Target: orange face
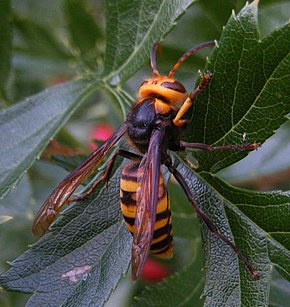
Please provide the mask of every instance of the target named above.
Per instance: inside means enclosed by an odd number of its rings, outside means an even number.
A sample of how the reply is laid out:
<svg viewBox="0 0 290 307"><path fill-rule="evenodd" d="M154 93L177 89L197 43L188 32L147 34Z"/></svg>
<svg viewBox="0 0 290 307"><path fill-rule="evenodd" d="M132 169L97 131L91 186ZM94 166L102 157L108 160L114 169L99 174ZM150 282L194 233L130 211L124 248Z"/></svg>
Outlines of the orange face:
<svg viewBox="0 0 290 307"><path fill-rule="evenodd" d="M162 100L168 104L173 110L178 111L188 97L188 94L184 86L179 82L173 79L166 76L158 76L151 78L147 79L140 85L139 92L139 96L141 99L144 98L153 97L158 98Z"/></svg>

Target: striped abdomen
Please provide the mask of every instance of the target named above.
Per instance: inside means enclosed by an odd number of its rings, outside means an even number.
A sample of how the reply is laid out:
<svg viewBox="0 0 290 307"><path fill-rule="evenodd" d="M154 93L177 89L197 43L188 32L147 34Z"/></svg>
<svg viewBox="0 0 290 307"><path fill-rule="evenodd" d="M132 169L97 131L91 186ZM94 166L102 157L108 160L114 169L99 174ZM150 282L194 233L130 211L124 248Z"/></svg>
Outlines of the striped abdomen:
<svg viewBox="0 0 290 307"><path fill-rule="evenodd" d="M151 253L159 257L169 258L173 255L172 232L172 222L169 199L167 189L164 183L162 174L161 173L159 183L159 191L156 215L156 219L154 227L154 232L150 250ZM141 186L138 182L137 174L139 165L138 163L133 163L126 165L122 172L120 187L121 210L125 220L128 229L133 235L134 229L134 225L136 213L136 194L137 188Z"/></svg>

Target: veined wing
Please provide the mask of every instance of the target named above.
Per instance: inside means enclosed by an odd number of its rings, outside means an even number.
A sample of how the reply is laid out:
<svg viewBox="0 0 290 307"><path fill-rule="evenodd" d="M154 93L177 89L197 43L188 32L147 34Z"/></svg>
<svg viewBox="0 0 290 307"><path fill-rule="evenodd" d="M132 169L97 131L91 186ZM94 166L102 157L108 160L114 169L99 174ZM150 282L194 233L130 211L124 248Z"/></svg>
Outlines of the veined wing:
<svg viewBox="0 0 290 307"><path fill-rule="evenodd" d="M158 129L154 129L151 135L148 150L140 163L138 173L138 179L140 183L140 186L137 191L137 207L134 228L132 252L132 278L133 280L137 279L142 271L144 265L149 253L154 230L154 226L156 218L156 210L158 199L161 159L161 146L165 131L163 127L158 127Z"/></svg>
<svg viewBox="0 0 290 307"><path fill-rule="evenodd" d="M47 199L38 212L34 220L32 230L35 235L40 236L44 234L47 230L49 226L53 221L58 213L78 186L93 172L100 162L114 145L125 133L127 129L127 124L123 123L121 127L112 135L99 147L95 150L73 171L56 187Z"/></svg>

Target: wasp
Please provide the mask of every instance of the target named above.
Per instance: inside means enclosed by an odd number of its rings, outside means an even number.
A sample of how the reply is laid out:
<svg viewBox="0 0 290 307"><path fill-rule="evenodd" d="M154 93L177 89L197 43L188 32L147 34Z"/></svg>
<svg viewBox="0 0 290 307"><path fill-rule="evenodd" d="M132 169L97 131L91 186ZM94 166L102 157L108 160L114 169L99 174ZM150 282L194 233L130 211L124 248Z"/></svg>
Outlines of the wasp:
<svg viewBox="0 0 290 307"><path fill-rule="evenodd" d="M212 74L206 71L199 84L192 92L188 93L183 85L178 81L174 79L175 72L186 59L200 49L214 45L215 41L209 41L192 48L180 57L167 76L159 73L156 66L156 51L159 43L154 43L150 54L152 73L152 77L144 80L139 89L139 97L128 114L126 119L119 129L94 151L72 172L56 187L40 209L34 220L33 233L39 236L44 234L63 206L70 202L79 200L89 195L102 180L108 182L116 157L121 156L131 161L123 169L120 182L120 196L121 208L128 230L133 234L132 257L132 279L135 280L139 277L149 253L162 257L171 257L173 253L171 212L168 193L160 166L165 165L184 191L189 201L202 221L206 224L210 231L221 239L233 249L253 277L257 279L259 275L248 260L233 243L224 236L205 213L196 205L195 198L182 175L174 166L168 152L184 151L187 147L206 151L227 150L254 150L260 145L256 143L237 145L214 146L198 143L190 143L180 140L180 132L186 125L187 120L183 118L191 107L196 97L210 81ZM96 168L112 148L124 135L134 152L118 149L109 160L105 171L92 185L89 190L75 198L70 198L74 191Z"/></svg>

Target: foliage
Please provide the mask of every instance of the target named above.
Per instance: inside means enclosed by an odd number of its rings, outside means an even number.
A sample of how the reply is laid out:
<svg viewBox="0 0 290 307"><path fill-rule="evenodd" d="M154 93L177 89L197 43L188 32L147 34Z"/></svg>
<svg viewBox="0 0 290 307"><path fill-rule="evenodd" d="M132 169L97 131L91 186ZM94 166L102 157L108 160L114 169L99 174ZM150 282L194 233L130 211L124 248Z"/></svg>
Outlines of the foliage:
<svg viewBox="0 0 290 307"><path fill-rule="evenodd" d="M210 84L196 99L190 123L183 136L186 140L216 145L242 143L242 133L247 132L247 141L263 143L285 122L290 109L289 76L289 24L282 25L281 17L286 12L282 2L267 1L261 8L262 32L268 34L261 38L257 22L258 9L256 1L242 8L238 1L225 1L222 7L209 0L201 1L189 8L194 1L105 1L106 36L103 34L102 7L93 1L64 0L62 4L58 1L51 1L50 8L44 2L32 1L34 14L30 12L29 2L17 6L12 12L10 1L6 0L1 5L1 46L5 46L0 67L0 90L3 106L10 106L1 112L0 192L5 198L0 205L1 244L9 251L0 256L5 260L16 256L15 244L23 252L26 242L33 242L26 225L30 225L36 209L48 194L56 179L64 175L56 167L36 161L53 136L68 136L61 128L70 120L81 125L90 118L98 100L97 119L120 123L132 103L132 93L139 86L133 77L148 60L149 50L154 42L162 40L168 33L158 65L160 71L168 71L179 56L196 42L217 38L218 42L208 58L204 69L214 73ZM289 212L290 192L265 192L251 191L231 186L216 173L245 157L249 153L232 151L209 153L195 151L190 153L196 164L193 170L183 162L183 155L173 155L175 165L184 176L195 195L197 204L208 214L221 231L241 249L261 275L257 282L252 279L235 253L202 225L204 262L202 262L201 244L197 219L178 187L171 183L174 231L176 239L176 256L170 263L172 270L178 271L158 285L151 286L135 295L133 306L198 306L244 306L265 305L282 306L289 298L289 293L280 285L290 280ZM131 245L131 238L126 229L119 208L119 180L121 168L119 161L108 187L100 186L91 196L67 208L52 226L47 234L11 263L11 267L0 276L0 284L3 289L32 293L26 306L59 305L80 306L103 305L129 266ZM193 87L192 67L203 67L203 58L195 55L175 74L189 89ZM1 304L19 305L18 297L5 292ZM71 169L76 165L76 161L65 158L57 160L64 168ZM176 28L170 33L176 21L186 12ZM284 168L277 162L271 172ZM256 154L268 155L263 146ZM241 9L240 14L230 13L232 8ZM104 102L100 90L109 98ZM268 26L278 22L276 30ZM12 44L12 26L16 33ZM277 14L268 14L272 7ZM273 270L275 278L270 289ZM18 183L17 189L10 191ZM63 34L64 25L67 32ZM29 176L25 175L30 168Z"/></svg>

